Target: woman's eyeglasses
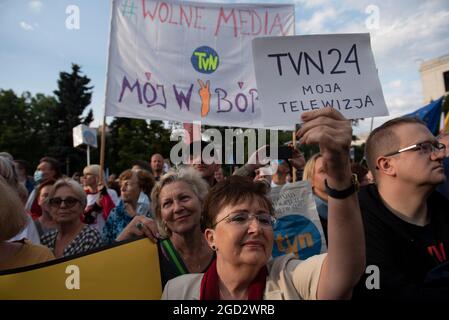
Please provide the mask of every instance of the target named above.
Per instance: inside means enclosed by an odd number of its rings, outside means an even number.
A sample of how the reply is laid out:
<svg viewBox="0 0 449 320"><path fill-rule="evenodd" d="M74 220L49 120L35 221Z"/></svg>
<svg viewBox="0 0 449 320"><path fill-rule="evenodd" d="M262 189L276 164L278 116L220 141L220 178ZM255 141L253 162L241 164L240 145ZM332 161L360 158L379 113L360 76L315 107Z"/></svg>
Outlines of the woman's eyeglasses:
<svg viewBox="0 0 449 320"><path fill-rule="evenodd" d="M229 223L235 225L243 226L247 226L252 218L256 219L261 227L266 228L272 228L275 224L276 220L273 216L268 213L256 214L243 212L241 213L233 213L229 214L214 224L212 227L215 227L219 223L225 220Z"/></svg>
<svg viewBox="0 0 449 320"><path fill-rule="evenodd" d="M75 205L81 201L76 198L72 197L68 197L64 199L59 197L55 197L57 198L50 198L48 202L51 207L56 208L60 208L60 207L64 201L64 203L66 208L71 208L75 206Z"/></svg>

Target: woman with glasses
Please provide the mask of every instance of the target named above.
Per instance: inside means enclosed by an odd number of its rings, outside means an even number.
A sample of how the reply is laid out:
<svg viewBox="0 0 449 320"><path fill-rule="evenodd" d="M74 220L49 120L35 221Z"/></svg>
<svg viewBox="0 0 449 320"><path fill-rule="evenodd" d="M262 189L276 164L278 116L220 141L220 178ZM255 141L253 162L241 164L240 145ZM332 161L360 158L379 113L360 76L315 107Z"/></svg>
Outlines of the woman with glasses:
<svg viewBox="0 0 449 320"><path fill-rule="evenodd" d="M72 179L59 179L53 186L49 193L47 200L50 212L57 226L57 229L46 234L41 238L41 242L52 250L56 258L69 256L86 252L101 246L101 236L98 230L81 222L81 216L86 205L86 196L80 184Z"/></svg>
<svg viewBox="0 0 449 320"><path fill-rule="evenodd" d="M275 258L271 258L274 237L273 228L274 221L272 204L266 195L266 185L251 181L244 177L234 176L214 186L205 199L203 228L207 242L216 255L216 259L204 273L185 275L169 281L164 288L162 299L238 300L283 299L342 299L351 297L352 290L364 271L365 261L364 240L362 222L356 192L356 182L351 174L349 154L352 132L350 123L337 111L331 108L302 113L303 125L297 134L303 144L318 143L327 170L326 185L329 196L328 253L311 257L303 261L290 254Z"/></svg>

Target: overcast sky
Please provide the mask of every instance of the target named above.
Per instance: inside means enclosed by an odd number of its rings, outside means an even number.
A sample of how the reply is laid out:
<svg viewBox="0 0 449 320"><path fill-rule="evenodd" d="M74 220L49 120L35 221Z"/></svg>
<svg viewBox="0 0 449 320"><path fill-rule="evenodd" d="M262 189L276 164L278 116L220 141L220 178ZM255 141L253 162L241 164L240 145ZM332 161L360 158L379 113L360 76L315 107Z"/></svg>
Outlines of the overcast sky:
<svg viewBox="0 0 449 320"><path fill-rule="evenodd" d="M110 6L109 0L0 0L0 89L14 89L19 94L24 91L52 94L60 71L70 71L71 62L80 64L84 73L93 80L94 92L91 106L94 111L95 121L92 125L97 125L101 119L104 97ZM416 0L384 0L380 1L350 0L299 0L282 2L295 4L296 34L370 32L374 55L387 105L392 116L398 116L412 111L423 105L422 87L420 79L419 68L422 61L449 54L449 0L422 1ZM69 5L76 5L80 11L80 30L70 30L65 27L66 10ZM355 131L356 135L369 131L370 121L365 120ZM282 1L213 1L216 2L277 3ZM382 117L374 119L374 128L390 118L391 117Z"/></svg>

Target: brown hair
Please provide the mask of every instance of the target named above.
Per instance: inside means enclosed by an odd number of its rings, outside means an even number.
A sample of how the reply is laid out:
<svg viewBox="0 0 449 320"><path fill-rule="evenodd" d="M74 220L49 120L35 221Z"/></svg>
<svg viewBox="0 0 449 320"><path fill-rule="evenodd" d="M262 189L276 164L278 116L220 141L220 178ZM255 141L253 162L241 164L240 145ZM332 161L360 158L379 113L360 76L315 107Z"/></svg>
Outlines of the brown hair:
<svg viewBox="0 0 449 320"><path fill-rule="evenodd" d="M57 181L51 178L49 179L47 179L40 183L38 189L37 187L36 195L35 199L39 199L42 189L47 186L51 186L55 184L56 182Z"/></svg>
<svg viewBox="0 0 449 320"><path fill-rule="evenodd" d="M360 181L361 181L366 178L365 177L368 172L368 169L364 166L358 163L355 163L351 164L351 169L352 173L356 174L359 182Z"/></svg>
<svg viewBox="0 0 449 320"><path fill-rule="evenodd" d="M22 203L16 191L12 187L8 185L4 178L0 176L0 204L1 202L0 211L0 242L6 241L19 233L25 226L27 222L26 214Z"/></svg>
<svg viewBox="0 0 449 320"><path fill-rule="evenodd" d="M377 172L376 168L377 166L376 162L378 157L394 151L399 148L400 144L399 138L393 129L399 126L406 124L420 124L426 126L426 124L417 118L404 117L400 117L388 121L375 129L371 132L366 142L365 149L365 158L369 169L376 179Z"/></svg>
<svg viewBox="0 0 449 320"><path fill-rule="evenodd" d="M40 159L39 164L43 162L45 162L49 164L51 168L55 173L54 179L58 179L62 177L62 174L60 164L55 158L49 157L44 157Z"/></svg>
<svg viewBox="0 0 449 320"><path fill-rule="evenodd" d="M251 178L247 177L233 175L225 180L217 184L211 188L204 202L203 213L202 230L213 227L217 216L222 208L229 205L234 205L248 199L254 199L254 197L258 197L267 208L272 216L274 213L274 209L270 199L267 196L269 189L265 183L259 182L254 182Z"/></svg>
<svg viewBox="0 0 449 320"><path fill-rule="evenodd" d="M123 180L127 180L131 179L134 174L137 178L139 187L140 187L145 194L149 197L151 196L151 192L155 184L155 182L154 178L152 174L145 170L140 169L138 170L134 170L128 169L121 173L119 177L119 181L122 182Z"/></svg>

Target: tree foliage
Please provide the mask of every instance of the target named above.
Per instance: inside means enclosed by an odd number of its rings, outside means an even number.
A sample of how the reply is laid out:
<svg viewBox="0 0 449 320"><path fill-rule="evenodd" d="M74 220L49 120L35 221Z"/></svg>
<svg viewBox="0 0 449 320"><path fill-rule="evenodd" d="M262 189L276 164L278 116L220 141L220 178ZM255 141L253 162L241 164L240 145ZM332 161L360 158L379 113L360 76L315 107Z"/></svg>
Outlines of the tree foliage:
<svg viewBox="0 0 449 320"><path fill-rule="evenodd" d="M109 132L107 136L107 154L106 165L112 172L119 173L126 169L130 168L133 160L142 160L149 161L152 154L157 153L163 154L164 158L168 158L170 154L170 150L174 143L170 141L170 131L164 128L161 121L153 121L149 122L145 120L124 118L115 118L109 126Z"/></svg>

